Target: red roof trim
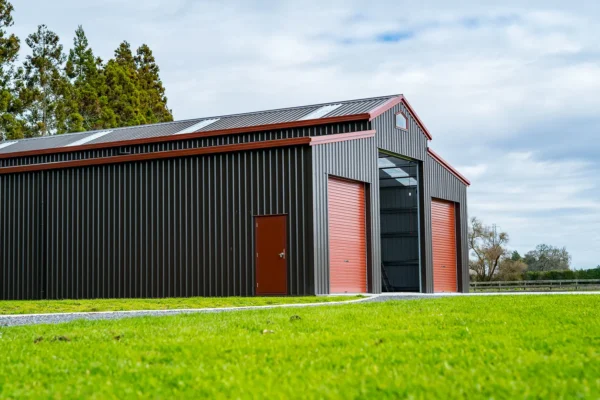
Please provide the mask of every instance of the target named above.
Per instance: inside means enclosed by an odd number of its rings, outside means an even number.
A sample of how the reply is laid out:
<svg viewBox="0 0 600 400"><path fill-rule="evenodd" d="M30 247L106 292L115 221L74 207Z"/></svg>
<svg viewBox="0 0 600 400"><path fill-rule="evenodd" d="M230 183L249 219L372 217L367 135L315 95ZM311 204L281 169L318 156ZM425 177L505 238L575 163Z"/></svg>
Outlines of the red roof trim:
<svg viewBox="0 0 600 400"><path fill-rule="evenodd" d="M216 146L188 149L126 155L101 158L58 162L7 167L0 168L0 175L36 171L68 168L139 161L169 158L174 158L198 155L221 153L259 149L282 147L305 145L316 145L374 137L376 131L370 130L368 131L362 131L320 136L294 138L263 141L238 144Z"/></svg>
<svg viewBox="0 0 600 400"><path fill-rule="evenodd" d="M416 120L419 125L429 140L433 140L433 138L431 134L417 114L412 107L408 101L404 96L402 96L402 100L404 104L406 107Z"/></svg>
<svg viewBox="0 0 600 400"><path fill-rule="evenodd" d="M304 145L309 144L311 137L302 137L300 138L282 139L266 141L227 145L178 150L156 152L152 153L147 153L80 160L18 166L0 168L0 175L5 174L35 171L59 169L84 166L123 163L127 162L159 159L184 157L189 156L250 150L257 149Z"/></svg>
<svg viewBox="0 0 600 400"><path fill-rule="evenodd" d="M446 169L460 180L466 185L469 186L471 185L471 182L459 172L440 156L428 147L428 152L430 156L436 160L439 163Z"/></svg>
<svg viewBox="0 0 600 400"><path fill-rule="evenodd" d="M366 138L370 138L375 136L376 132L375 130L368 130L364 131L353 132L340 134L327 135L312 137L311 138L310 146L312 146L330 143L334 143L344 141L354 140Z"/></svg>
<svg viewBox="0 0 600 400"><path fill-rule="evenodd" d="M399 96L392 98L378 107L369 112L370 117L369 120L372 120L385 112L389 110L398 104L403 103L408 110L415 119L420 127L423 131L425 135L429 140L434 140L431 134L417 114L412 107L408 101L403 95L399 95Z"/></svg>
<svg viewBox="0 0 600 400"><path fill-rule="evenodd" d="M304 120L288 122L247 127L235 128L221 130L189 133L190 134L173 134L173 135L113 142L93 144L87 144L79 146L63 147L26 151L0 154L0 159L21 157L72 152L136 145L154 143L177 141L189 139L257 132L268 131L291 128L304 127L311 127L319 125L342 122L347 122L361 120L368 120L370 115L366 113L353 115L334 117L328 117L310 120Z"/></svg>
<svg viewBox="0 0 600 400"><path fill-rule="evenodd" d="M369 112L370 117L370 121L377 117L384 113L403 101L404 96L403 95L399 95L399 96L391 98L384 103Z"/></svg>

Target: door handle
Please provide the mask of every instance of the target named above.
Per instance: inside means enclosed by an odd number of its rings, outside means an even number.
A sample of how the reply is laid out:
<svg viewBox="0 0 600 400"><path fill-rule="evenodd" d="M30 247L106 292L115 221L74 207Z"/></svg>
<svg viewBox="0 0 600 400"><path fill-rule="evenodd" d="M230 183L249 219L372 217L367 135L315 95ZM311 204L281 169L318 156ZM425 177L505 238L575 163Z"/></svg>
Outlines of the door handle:
<svg viewBox="0 0 600 400"><path fill-rule="evenodd" d="M285 259L286 253L285 249L283 249L283 250L280 254L279 252L279 257L283 259Z"/></svg>

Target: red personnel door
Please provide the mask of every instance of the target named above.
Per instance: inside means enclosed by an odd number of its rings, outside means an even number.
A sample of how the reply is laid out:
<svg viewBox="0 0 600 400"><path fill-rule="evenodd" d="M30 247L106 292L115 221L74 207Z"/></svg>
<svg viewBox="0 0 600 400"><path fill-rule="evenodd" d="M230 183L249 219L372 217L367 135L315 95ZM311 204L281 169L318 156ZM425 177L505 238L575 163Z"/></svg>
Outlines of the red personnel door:
<svg viewBox="0 0 600 400"><path fill-rule="evenodd" d="M255 217L256 263L256 295L287 295L287 218L284 214L274 216L259 216Z"/></svg>
<svg viewBox="0 0 600 400"><path fill-rule="evenodd" d="M328 183L329 246L330 270L330 293L367 293L367 261L365 184L360 182L351 181L330 177Z"/></svg>
<svg viewBox="0 0 600 400"><path fill-rule="evenodd" d="M432 200L431 210L432 216L433 269L434 292L457 292L457 255L456 222L455 207L454 203L438 200Z"/></svg>

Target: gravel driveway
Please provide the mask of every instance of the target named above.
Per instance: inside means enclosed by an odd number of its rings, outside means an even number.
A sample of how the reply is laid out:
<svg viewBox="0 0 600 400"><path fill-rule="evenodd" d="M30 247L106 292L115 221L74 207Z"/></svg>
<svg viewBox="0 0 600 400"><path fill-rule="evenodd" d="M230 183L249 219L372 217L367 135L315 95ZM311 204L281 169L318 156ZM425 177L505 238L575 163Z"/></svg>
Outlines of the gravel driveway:
<svg viewBox="0 0 600 400"><path fill-rule="evenodd" d="M129 311L78 313L37 314L33 315L6 315L0 316L0 327L26 325L63 323L78 320L108 320L148 316L160 316L197 313L214 313L279 308L294 308L313 307L374 302L397 301L424 299L432 299L442 297L484 296L503 295L600 295L600 292L518 292L516 293L481 293L459 294L407 294L403 293L375 295L362 299L343 302L292 304L265 306L256 306L223 308L163 310Z"/></svg>

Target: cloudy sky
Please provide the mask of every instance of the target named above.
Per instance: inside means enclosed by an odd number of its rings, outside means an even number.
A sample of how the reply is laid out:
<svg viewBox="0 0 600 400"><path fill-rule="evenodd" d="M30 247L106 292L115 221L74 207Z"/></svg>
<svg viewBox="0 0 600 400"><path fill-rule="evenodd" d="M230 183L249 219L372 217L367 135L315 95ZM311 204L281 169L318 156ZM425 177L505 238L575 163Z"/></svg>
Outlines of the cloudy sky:
<svg viewBox="0 0 600 400"><path fill-rule="evenodd" d="M180 119L398 93L406 95L434 136L431 146L473 181L469 193L469 213L510 233L512 248L525 252L541 242L569 248L576 269L600 265L600 25L600 2L590 1L407 1L403 0L351 1L300 0L296 1L104 0L12 0L15 9L15 30L23 39L43 22L59 34L68 49L78 23L84 26L96 55L108 60L122 39L136 47L145 42L154 50L176 120Z"/></svg>

